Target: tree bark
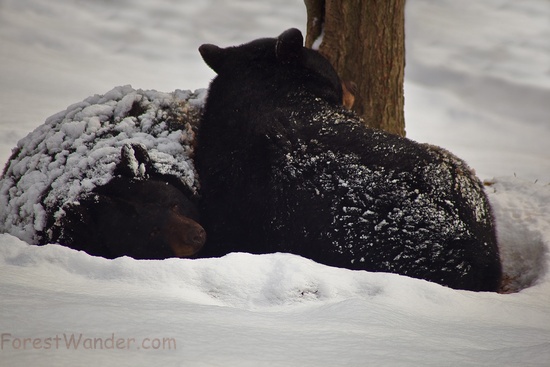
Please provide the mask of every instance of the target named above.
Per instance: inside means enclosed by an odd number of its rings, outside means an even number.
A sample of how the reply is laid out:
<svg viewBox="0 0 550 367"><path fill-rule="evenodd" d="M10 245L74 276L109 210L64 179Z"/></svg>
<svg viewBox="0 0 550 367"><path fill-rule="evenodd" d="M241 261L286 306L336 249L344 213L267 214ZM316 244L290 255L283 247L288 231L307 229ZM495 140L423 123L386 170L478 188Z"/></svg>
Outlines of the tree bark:
<svg viewBox="0 0 550 367"><path fill-rule="evenodd" d="M405 132L404 115L404 91L403 87L405 59L404 32L404 10L405 0L305 0L308 17L306 47L311 47L323 29L324 33L319 50L332 64L343 81L353 81L356 86L354 111L360 115L368 126L404 136Z"/></svg>

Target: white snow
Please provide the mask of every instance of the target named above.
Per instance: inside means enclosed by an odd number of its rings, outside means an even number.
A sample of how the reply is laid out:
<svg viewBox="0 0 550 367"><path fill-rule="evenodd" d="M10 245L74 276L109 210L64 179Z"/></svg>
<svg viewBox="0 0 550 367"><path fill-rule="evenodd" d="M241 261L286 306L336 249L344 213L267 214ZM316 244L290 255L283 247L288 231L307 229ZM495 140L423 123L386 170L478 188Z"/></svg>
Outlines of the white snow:
<svg viewBox="0 0 550 367"><path fill-rule="evenodd" d="M296 256L281 254L263 255L233 254L220 259L145 261L95 258L57 245L31 246L10 235L0 234L0 364L8 366L76 366L83 365L158 366L549 366L550 356L550 160L547 141L550 136L550 2L546 0L459 2L448 0L407 0L406 128L410 138L444 147L467 161L483 179L493 182L486 189L494 208L505 271L510 294L476 293L452 290L435 284L391 274L359 272L330 268ZM273 37L288 27L305 28L305 9L301 0L172 2L168 1L0 0L0 161L5 162L16 142L45 121L47 117L88 96L112 90L114 86L132 84L135 88L165 90L205 88L212 75L196 51L201 42L229 46L265 36ZM103 113L80 104L68 107L83 114L61 133L76 138L99 131ZM122 117L129 107L130 98L113 110ZM65 338L81 341L78 348L66 348ZM29 214L41 215L39 208L29 208ZM108 348L116 340L122 348Z"/></svg>
<svg viewBox="0 0 550 367"><path fill-rule="evenodd" d="M221 259L140 261L124 257L113 260L92 257L58 245L30 246L9 235L0 235L0 287L3 296L0 301L3 340L2 359L9 365L87 365L99 363L129 365L256 366L260 365L305 366L383 365L412 366L470 365L479 366L545 366L550 358L550 278L548 274L550 233L550 195L548 187L512 178L499 180L490 187L490 197L495 206L498 222L503 228L499 234L511 240L504 242L505 267L510 274L536 263L525 286L532 285L518 293L502 294L457 291L424 281L391 274L335 269L289 254L254 255L233 253ZM113 335L124 342L121 349L107 348ZM70 338L82 338L82 345L68 344ZM164 338L174 343L171 348L161 346ZM506 217L517 201L513 220ZM145 349L154 339L157 350ZM521 233L514 239L508 233ZM39 348L31 347L35 339Z"/></svg>
<svg viewBox="0 0 550 367"><path fill-rule="evenodd" d="M497 0L464 3L455 1L412 0L407 2L406 23L406 48L405 117L407 133L411 139L443 146L468 162L483 179L499 176L516 174L520 177L534 181L550 182L550 155L547 148L550 135L550 41L550 3L546 0L524 0L520 2Z"/></svg>

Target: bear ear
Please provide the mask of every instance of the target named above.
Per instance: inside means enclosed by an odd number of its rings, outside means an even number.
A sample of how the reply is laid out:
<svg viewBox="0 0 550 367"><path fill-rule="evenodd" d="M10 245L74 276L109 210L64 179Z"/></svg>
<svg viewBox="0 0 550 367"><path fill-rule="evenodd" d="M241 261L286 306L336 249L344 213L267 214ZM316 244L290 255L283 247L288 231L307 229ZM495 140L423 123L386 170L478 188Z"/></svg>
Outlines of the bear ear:
<svg viewBox="0 0 550 367"><path fill-rule="evenodd" d="M343 104L346 109L351 110L354 104L357 94L358 88L355 82L347 80L341 82L343 94Z"/></svg>
<svg viewBox="0 0 550 367"><path fill-rule="evenodd" d="M303 38L302 34L297 28L292 28L287 30L278 36L276 44L276 55L278 60L284 63L290 63L295 62L299 60L302 54L303 42Z"/></svg>
<svg viewBox="0 0 550 367"><path fill-rule="evenodd" d="M140 144L125 144L121 149L121 158L119 163L115 169L115 175L124 176L130 178L146 178L149 174L154 172L154 167L150 157L145 147Z"/></svg>
<svg viewBox="0 0 550 367"><path fill-rule="evenodd" d="M224 63L225 55L225 50L215 45L211 44L204 44L199 47L199 51L203 59L208 66L218 74L221 68Z"/></svg>

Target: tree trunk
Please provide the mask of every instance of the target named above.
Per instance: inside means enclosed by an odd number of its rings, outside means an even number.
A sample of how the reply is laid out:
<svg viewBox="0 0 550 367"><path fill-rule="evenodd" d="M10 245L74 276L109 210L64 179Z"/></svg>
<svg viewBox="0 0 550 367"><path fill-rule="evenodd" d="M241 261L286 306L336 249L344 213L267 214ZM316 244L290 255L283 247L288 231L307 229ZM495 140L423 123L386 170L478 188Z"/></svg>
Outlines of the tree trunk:
<svg viewBox="0 0 550 367"><path fill-rule="evenodd" d="M306 47L311 47L323 29L324 33L319 50L332 64L343 81L353 82L356 86L354 110L362 117L368 126L404 136L405 132L404 117L404 91L403 87L405 59L404 32L404 10L405 0L304 0L308 12Z"/></svg>

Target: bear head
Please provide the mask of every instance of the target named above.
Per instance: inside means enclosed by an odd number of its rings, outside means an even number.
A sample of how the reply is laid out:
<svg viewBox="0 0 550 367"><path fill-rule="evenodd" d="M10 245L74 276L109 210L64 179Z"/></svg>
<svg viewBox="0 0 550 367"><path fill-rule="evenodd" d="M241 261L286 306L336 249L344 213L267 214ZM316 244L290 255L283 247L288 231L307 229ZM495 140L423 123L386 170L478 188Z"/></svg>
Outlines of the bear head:
<svg viewBox="0 0 550 367"><path fill-rule="evenodd" d="M265 89L275 88L277 93L283 96L287 93L293 93L308 92L331 103L342 104L343 98L342 84L337 74L329 62L316 51L303 47L303 36L299 30L293 28L285 31L276 38L263 38L238 46L223 48L210 44L204 44L200 46L199 51L203 59L218 75L217 79L221 79L243 85L243 94L254 93L260 93ZM272 78L265 79L266 70ZM258 84L257 80L262 80L263 84ZM261 74L261 78L256 77Z"/></svg>
<svg viewBox="0 0 550 367"><path fill-rule="evenodd" d="M130 256L136 259L162 259L172 257L190 257L200 250L206 239L205 229L197 222L199 216L194 197L175 177L158 174L144 146L137 144L125 144L121 150L121 159L115 170L115 176L107 184L95 188L90 195L82 198L76 203L71 203L63 208L65 214L53 228L52 236L59 242L92 255L113 258L124 256Z"/></svg>

